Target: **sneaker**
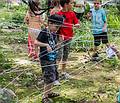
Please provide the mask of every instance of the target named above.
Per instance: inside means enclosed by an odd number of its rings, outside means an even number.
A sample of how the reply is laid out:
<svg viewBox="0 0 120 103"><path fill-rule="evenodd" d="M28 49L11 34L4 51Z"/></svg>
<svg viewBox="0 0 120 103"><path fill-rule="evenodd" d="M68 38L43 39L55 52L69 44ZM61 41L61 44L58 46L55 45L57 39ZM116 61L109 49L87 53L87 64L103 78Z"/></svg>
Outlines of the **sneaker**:
<svg viewBox="0 0 120 103"><path fill-rule="evenodd" d="M92 56L91 61L99 61L100 59L99 55L97 54L99 53L94 53Z"/></svg>
<svg viewBox="0 0 120 103"><path fill-rule="evenodd" d="M60 86L61 85L59 81L57 80L56 79L53 83L53 85L58 86Z"/></svg>
<svg viewBox="0 0 120 103"><path fill-rule="evenodd" d="M95 57L90 60L94 62L98 62L102 59L99 57Z"/></svg>
<svg viewBox="0 0 120 103"><path fill-rule="evenodd" d="M98 53L94 53L92 56L94 58L95 57L99 57Z"/></svg>
<svg viewBox="0 0 120 103"><path fill-rule="evenodd" d="M60 96L60 94L52 92L53 93L48 94L48 98L52 98Z"/></svg>
<svg viewBox="0 0 120 103"><path fill-rule="evenodd" d="M48 97L44 97L46 98L42 98L42 103L52 103Z"/></svg>

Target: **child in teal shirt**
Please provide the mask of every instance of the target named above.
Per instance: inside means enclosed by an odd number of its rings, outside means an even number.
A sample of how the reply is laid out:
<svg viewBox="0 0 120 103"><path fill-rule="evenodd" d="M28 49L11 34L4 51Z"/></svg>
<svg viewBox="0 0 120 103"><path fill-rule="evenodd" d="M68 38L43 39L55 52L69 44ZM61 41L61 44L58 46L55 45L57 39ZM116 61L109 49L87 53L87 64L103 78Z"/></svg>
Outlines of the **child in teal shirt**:
<svg viewBox="0 0 120 103"><path fill-rule="evenodd" d="M101 2L99 1L101 0L94 0L94 7L91 11L90 15L92 20L92 28L94 39L94 55L93 53L92 57L98 57L98 55L97 51L98 47L101 43L101 42L107 46L108 48L109 46L107 32L107 23L106 14L103 8L100 7Z"/></svg>

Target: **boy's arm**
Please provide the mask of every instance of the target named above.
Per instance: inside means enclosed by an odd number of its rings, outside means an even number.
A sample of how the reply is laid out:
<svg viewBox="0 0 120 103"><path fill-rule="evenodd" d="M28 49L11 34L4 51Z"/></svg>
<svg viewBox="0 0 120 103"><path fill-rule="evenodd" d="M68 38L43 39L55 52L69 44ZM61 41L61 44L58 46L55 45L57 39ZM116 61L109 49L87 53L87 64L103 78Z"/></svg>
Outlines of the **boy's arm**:
<svg viewBox="0 0 120 103"><path fill-rule="evenodd" d="M80 28L80 24L78 23L73 26L76 28Z"/></svg>
<svg viewBox="0 0 120 103"><path fill-rule="evenodd" d="M40 17L40 23L42 23L46 28L48 26L46 22Z"/></svg>
<svg viewBox="0 0 120 103"><path fill-rule="evenodd" d="M57 42L58 40L56 47L59 48L60 47L62 42L63 42L63 38L61 34L60 33L60 29L61 29L60 27L56 34L57 36Z"/></svg>
<svg viewBox="0 0 120 103"><path fill-rule="evenodd" d="M48 52L52 51L52 49L49 45L49 44L41 42L37 40L36 41L35 39L34 44L41 47L46 47Z"/></svg>
<svg viewBox="0 0 120 103"><path fill-rule="evenodd" d="M73 22L74 20L74 24L73 27L79 28L80 26L80 22L77 18L74 12L73 16L74 14Z"/></svg>
<svg viewBox="0 0 120 103"><path fill-rule="evenodd" d="M105 11L103 10L102 16L104 23L103 30L102 28L103 33L107 27L107 20Z"/></svg>
<svg viewBox="0 0 120 103"><path fill-rule="evenodd" d="M25 18L24 17L24 21L28 26L29 24L29 15L27 11Z"/></svg>
<svg viewBox="0 0 120 103"><path fill-rule="evenodd" d="M103 27L102 30L104 33L107 27L107 23L105 22Z"/></svg>
<svg viewBox="0 0 120 103"><path fill-rule="evenodd" d="M59 38L59 42L57 44L57 48L60 48L63 42L63 38L62 35L58 34L59 35L58 40Z"/></svg>
<svg viewBox="0 0 120 103"><path fill-rule="evenodd" d="M92 13L90 12L88 12L86 16L88 20L91 20L92 16Z"/></svg>

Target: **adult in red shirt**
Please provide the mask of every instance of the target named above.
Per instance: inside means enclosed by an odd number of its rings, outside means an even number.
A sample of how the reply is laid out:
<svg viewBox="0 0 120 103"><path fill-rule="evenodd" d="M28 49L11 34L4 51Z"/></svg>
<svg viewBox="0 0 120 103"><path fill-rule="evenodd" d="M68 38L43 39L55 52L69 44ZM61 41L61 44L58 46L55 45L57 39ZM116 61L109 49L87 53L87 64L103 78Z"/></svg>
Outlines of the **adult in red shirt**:
<svg viewBox="0 0 120 103"><path fill-rule="evenodd" d="M62 44L63 50L63 54L60 56L62 56L61 58L62 64L61 68L62 66L62 73L65 77L66 78L70 77L69 76L68 72L67 74L65 70L66 66L66 62L68 58L70 47L70 43L72 39L74 33L73 32L73 26L75 27L79 27L79 22L75 14L72 10L72 8L74 1L72 0L60 0L60 5L62 6L62 10L57 13L57 14L61 15L65 18L64 21L64 25L60 28L59 33L60 33L60 37L62 37L62 42L63 46Z"/></svg>

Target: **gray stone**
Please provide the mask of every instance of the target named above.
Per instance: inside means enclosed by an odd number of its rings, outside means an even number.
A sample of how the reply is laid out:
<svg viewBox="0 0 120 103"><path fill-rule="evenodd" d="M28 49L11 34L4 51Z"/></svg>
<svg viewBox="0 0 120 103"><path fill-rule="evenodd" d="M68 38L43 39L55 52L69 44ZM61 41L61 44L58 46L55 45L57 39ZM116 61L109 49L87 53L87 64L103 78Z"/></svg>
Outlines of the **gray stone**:
<svg viewBox="0 0 120 103"><path fill-rule="evenodd" d="M6 88L4 89L0 88L0 103L11 103L14 99L16 97L15 93L11 90Z"/></svg>

